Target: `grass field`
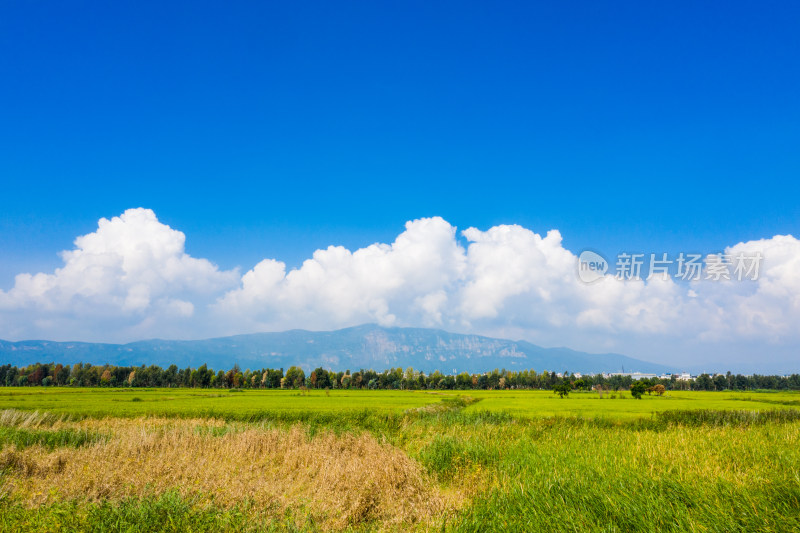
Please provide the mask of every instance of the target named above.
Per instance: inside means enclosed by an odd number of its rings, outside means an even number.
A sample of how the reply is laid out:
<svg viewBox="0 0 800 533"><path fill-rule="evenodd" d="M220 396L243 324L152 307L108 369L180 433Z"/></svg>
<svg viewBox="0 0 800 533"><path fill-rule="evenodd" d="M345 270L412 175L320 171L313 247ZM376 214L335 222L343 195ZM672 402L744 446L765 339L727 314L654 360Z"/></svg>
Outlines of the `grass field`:
<svg viewBox="0 0 800 533"><path fill-rule="evenodd" d="M658 412L681 410L733 410L800 409L800 394L789 392L716 392L694 391L669 391L663 397L644 395L641 400L634 400L628 391L605 393L601 399L596 392L573 392L566 401L548 391L515 391L468 391L471 396L483 400L468 409L508 413L518 417L528 417L567 416L632 420Z"/></svg>
<svg viewBox="0 0 800 533"><path fill-rule="evenodd" d="M86 418L156 416L194 418L217 418L246 421L270 419L275 420L292 420L312 417L336 419L362 412L393 414L439 401L441 397L423 392L340 390L326 393L320 390L303 393L298 390L250 390L156 389L114 389L92 388L75 389L55 388L0 388L0 409L37 410Z"/></svg>
<svg viewBox="0 0 800 533"><path fill-rule="evenodd" d="M257 391L60 389L0 389L0 528L4 531L308 531L321 530L576 531L800 531L800 393L672 392L635 401L626 392L600 399L595 393L575 393L563 400L546 391L473 391L438 393L422 391Z"/></svg>

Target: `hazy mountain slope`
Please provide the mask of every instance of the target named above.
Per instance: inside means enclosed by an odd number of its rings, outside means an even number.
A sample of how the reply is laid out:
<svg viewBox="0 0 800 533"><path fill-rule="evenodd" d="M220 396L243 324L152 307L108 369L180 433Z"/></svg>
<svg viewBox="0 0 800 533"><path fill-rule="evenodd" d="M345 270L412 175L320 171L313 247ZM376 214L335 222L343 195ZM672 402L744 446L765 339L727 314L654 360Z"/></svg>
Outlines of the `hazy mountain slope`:
<svg viewBox="0 0 800 533"><path fill-rule="evenodd" d="M308 369L320 366L337 370L368 368L382 370L391 367L411 367L428 372L438 370L445 372L478 372L499 368L585 372L618 371L624 366L626 371L659 372L672 370L666 367L616 354L591 354L563 348L543 348L524 341L514 341L421 328L385 328L374 325L363 325L329 332L315 332L300 330L272 333L261 333L192 341L145 340L122 345L93 343L40 341L0 342L0 362L19 365L52 361L64 363L89 362L94 364L137 365L145 364L190 366L195 367L205 363L216 369L228 368L237 363L244 368L286 368L297 363Z"/></svg>

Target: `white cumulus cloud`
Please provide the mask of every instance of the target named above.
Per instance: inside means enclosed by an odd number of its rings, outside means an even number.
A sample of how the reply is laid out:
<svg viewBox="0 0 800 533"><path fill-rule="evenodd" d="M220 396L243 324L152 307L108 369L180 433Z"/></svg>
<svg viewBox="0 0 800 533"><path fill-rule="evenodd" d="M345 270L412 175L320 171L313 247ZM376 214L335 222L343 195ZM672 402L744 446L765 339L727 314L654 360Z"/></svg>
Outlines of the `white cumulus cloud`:
<svg viewBox="0 0 800 533"><path fill-rule="evenodd" d="M412 316L418 324L441 325L443 308L447 306L447 296L462 277L466 264L464 251L457 241L454 227L439 217L407 222L405 231L391 244L374 244L352 252L340 246L318 250L298 268L287 272L284 263L266 258L243 276L241 287L226 294L217 305L217 310L224 315L241 317L249 321L251 327L291 327L322 328L347 326L367 322L375 322L385 325L408 324Z"/></svg>
<svg viewBox="0 0 800 533"><path fill-rule="evenodd" d="M95 339L111 322L116 328L137 330L141 323L152 324L158 319L187 318L194 314L196 302L211 298L238 282L238 273L234 271L221 271L208 260L193 258L184 252L185 235L160 222L152 210L139 208L127 210L117 218L99 220L97 231L76 238L74 249L60 253L64 265L52 273L20 274L16 276L14 286L6 292L0 290L0 307L8 331L10 323L21 333L35 328L36 323L44 324L60 337L68 335L71 329L77 328L76 334L86 334L88 329L99 329L86 335ZM148 328L139 328L144 335Z"/></svg>
<svg viewBox="0 0 800 533"><path fill-rule="evenodd" d="M558 345L591 351L617 351L651 360L688 362L766 357L789 360L800 345L800 240L786 234L726 247L724 256L763 255L758 280L676 282L673 278L619 281L610 273L595 283L584 284L577 275L577 256L563 246L560 231L552 230L543 235L517 225L500 225L483 230L468 228L461 232L440 217L412 220L391 244L377 243L353 251L336 245L317 251L296 269L268 257L244 273L220 270L209 260L186 255L184 234L161 223L150 209L130 209L118 217L100 220L96 232L76 238L74 249L62 253L63 266L50 273L18 274L12 287L0 293L0 337L121 340L149 337L199 337L294 328L331 329L371 322L389 326L421 326L523 339L548 346Z"/></svg>

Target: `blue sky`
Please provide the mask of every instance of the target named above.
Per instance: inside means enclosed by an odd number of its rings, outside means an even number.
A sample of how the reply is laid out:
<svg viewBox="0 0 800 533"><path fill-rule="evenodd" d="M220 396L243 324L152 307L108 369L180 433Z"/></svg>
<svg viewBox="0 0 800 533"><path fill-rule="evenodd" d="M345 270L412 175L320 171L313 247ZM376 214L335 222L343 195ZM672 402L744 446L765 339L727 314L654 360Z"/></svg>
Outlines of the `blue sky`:
<svg viewBox="0 0 800 533"><path fill-rule="evenodd" d="M316 250L335 244L354 250L376 242L392 243L408 221L438 215L460 230L516 223L539 234L558 228L568 250L711 253L740 242L800 233L800 31L800 5L789 2L551 2L410 2L288 3L266 2L59 2L10 0L0 5L0 102L0 173L3 193L0 214L0 289L10 290L18 272L51 272L63 263L56 252L72 248L75 237L96 231L97 221L139 206L154 210L160 222L185 233L187 254L208 259L224 270L248 271L264 258L275 258L294 268Z"/></svg>
<svg viewBox="0 0 800 533"><path fill-rule="evenodd" d="M97 219L138 205L155 209L160 218L192 235L190 250L227 266L249 266L265 253L296 262L330 242L354 246L389 239L412 217L440 215L460 227L516 223L542 231L559 227L569 248L716 250L744 239L798 232L800 184L800 69L798 63L800 6L792 3L627 3L568 2L550 6L527 3L398 3L391 7L373 2L333 4L178 2L11 2L3 3L0 24L3 116L0 141L4 196L0 230L5 284L18 266L49 266L77 234L92 230Z"/></svg>

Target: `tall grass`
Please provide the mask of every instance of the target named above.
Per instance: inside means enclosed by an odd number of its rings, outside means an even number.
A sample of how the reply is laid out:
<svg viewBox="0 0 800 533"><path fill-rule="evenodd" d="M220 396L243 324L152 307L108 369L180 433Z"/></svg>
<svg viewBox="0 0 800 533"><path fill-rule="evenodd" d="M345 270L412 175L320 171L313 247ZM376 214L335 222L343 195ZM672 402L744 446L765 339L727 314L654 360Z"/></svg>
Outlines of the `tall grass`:
<svg viewBox="0 0 800 533"><path fill-rule="evenodd" d="M101 434L97 432L77 429L66 428L55 430L34 430L19 428L0 427L0 447L12 445L19 449L36 445L51 449L62 447L78 447L108 439L107 435Z"/></svg>
<svg viewBox="0 0 800 533"><path fill-rule="evenodd" d="M0 412L0 426L13 427L25 427L29 428L50 427L60 422L64 422L73 418L68 414L54 414L46 412L32 411L33 412L14 409L5 409Z"/></svg>
<svg viewBox="0 0 800 533"><path fill-rule="evenodd" d="M26 469L8 469L0 479L0 530L82 530L78 517L96 531L246 531L308 529L380 530L441 529L452 531L800 531L800 410L692 409L670 410L633 417L569 415L533 418L485 408L471 396L438 396L436 403L400 409L309 409L219 410L213 419L182 420L192 411L180 410L178 418L146 418L73 421L44 413L0 412L0 431L55 432L67 429L111 435L94 446L32 446L12 452ZM642 404L632 401L624 402L640 410ZM208 415L205 405L194 414Z"/></svg>
<svg viewBox="0 0 800 533"><path fill-rule="evenodd" d="M699 426L740 426L761 425L771 422L782 423L800 421L800 410L793 409L751 411L745 410L680 410L660 412L655 414L656 422L672 425Z"/></svg>
<svg viewBox="0 0 800 533"><path fill-rule="evenodd" d="M95 426L113 430L113 438L89 448L60 449L52 453L36 447L0 452L0 470L4 471L5 488L13 500L40 506L56 504L61 501L119 502L131 497L150 498L176 491L184 498L205 506L212 505L227 509L248 505L276 519L294 512L296 525L305 527L313 522L328 529L344 529L369 526L392 527L437 521L442 514L460 505L460 499L445 492L427 476L423 468L399 449L377 439L368 433L338 435L331 431L319 432L311 438L303 425L295 425L288 430L241 426L230 428L213 424L206 430L198 430L198 421L152 420L145 421L113 420L91 422Z"/></svg>
<svg viewBox="0 0 800 533"><path fill-rule="evenodd" d="M62 427L70 415L55 415L48 413L18 411L13 409L0 411L0 449L10 445L20 449L36 445L51 449L62 447L77 447L107 439L107 435L85 429Z"/></svg>
<svg viewBox="0 0 800 533"><path fill-rule="evenodd" d="M592 420L550 419L527 424L452 426L430 435L414 456L442 482L479 483L484 489L463 512L447 525L454 531L780 531L800 531L800 423L796 418L741 415L721 418L709 413L694 420L678 416L656 430L638 427L636 431L619 431L627 425L599 424Z"/></svg>
<svg viewBox="0 0 800 533"><path fill-rule="evenodd" d="M182 497L175 491L155 497L127 498L117 502L106 501L97 503L61 502L34 508L6 500L0 501L0 530L19 533L32 532L134 532L138 533L161 532L173 533L202 532L216 533L224 531L257 532L300 531L289 516L284 519L268 515L262 516L245 504L232 508L196 504L193 500Z"/></svg>

